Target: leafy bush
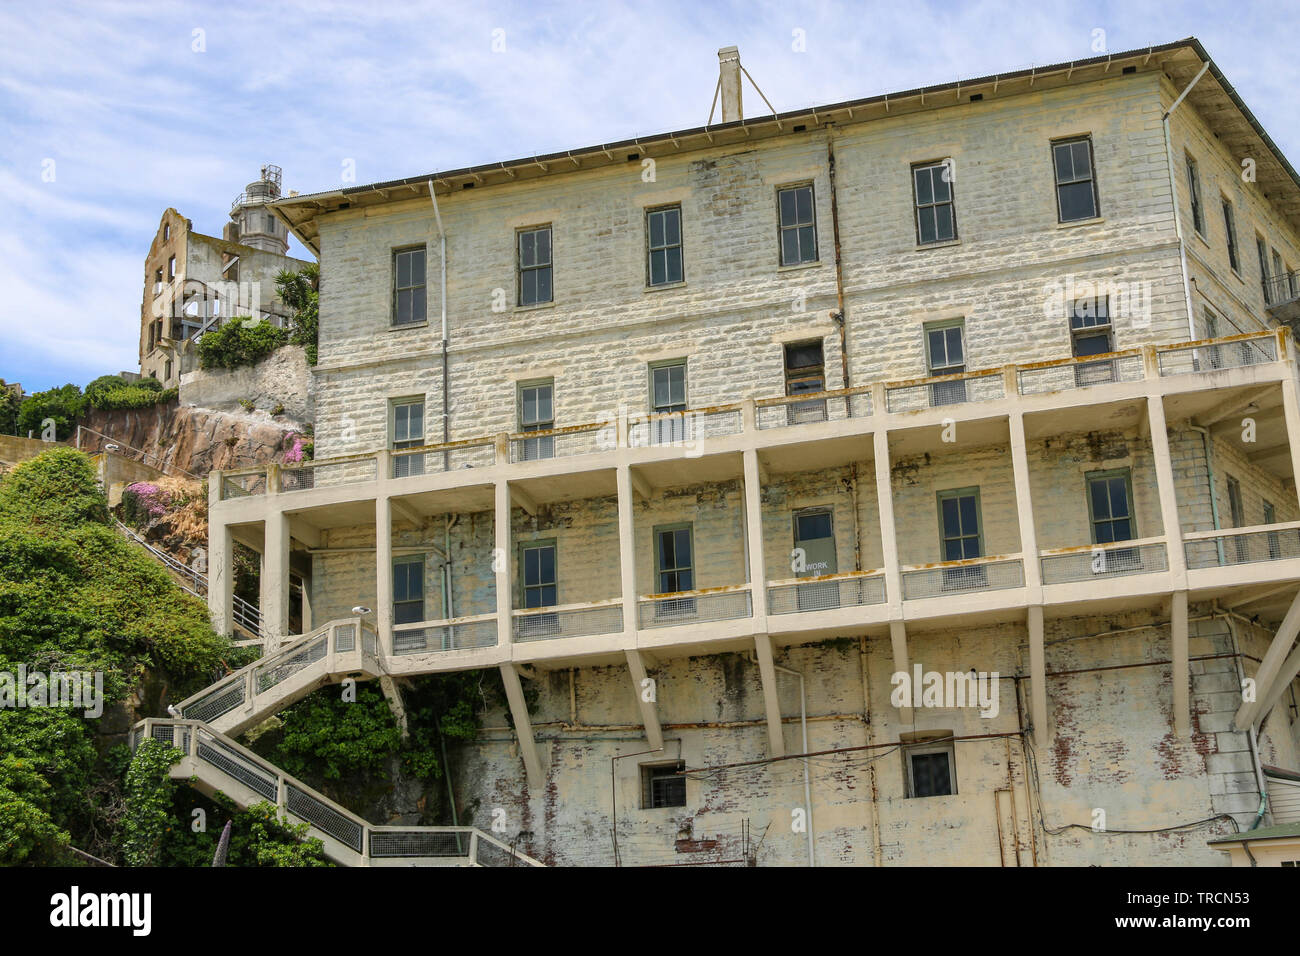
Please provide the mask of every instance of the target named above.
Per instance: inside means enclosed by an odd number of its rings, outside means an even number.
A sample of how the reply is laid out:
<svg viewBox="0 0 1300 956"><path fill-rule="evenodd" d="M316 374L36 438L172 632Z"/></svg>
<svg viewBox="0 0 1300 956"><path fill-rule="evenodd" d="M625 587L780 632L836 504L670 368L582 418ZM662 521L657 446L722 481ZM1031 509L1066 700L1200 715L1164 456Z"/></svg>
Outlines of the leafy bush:
<svg viewBox="0 0 1300 956"><path fill-rule="evenodd" d="M4 380L0 378L0 434L12 435L17 433L19 409L22 401L21 395L16 387L6 384Z"/></svg>
<svg viewBox="0 0 1300 956"><path fill-rule="evenodd" d="M85 399L78 386L69 384L61 387L35 393L21 403L18 413L18 434L25 436L30 432L35 437L42 437L42 424L45 419L53 419L56 427L56 440L65 440L71 435L77 420L85 409Z"/></svg>
<svg viewBox="0 0 1300 956"><path fill-rule="evenodd" d="M296 273L284 270L277 274L275 281L278 295L291 311L292 329L290 340L293 344L304 346L309 365L317 365L319 324L319 265L312 262Z"/></svg>
<svg viewBox="0 0 1300 956"><path fill-rule="evenodd" d="M70 835L53 821L49 808L49 785L25 759L7 754L0 758L0 866L29 865L56 865L62 862L63 850L69 843Z"/></svg>
<svg viewBox="0 0 1300 956"><path fill-rule="evenodd" d="M123 850L125 862L131 866L157 866L162 862L163 846L176 821L172 808L173 783L169 775L169 767L183 757L183 751L151 738L141 741L126 775L126 813Z"/></svg>
<svg viewBox="0 0 1300 956"><path fill-rule="evenodd" d="M219 329L205 333L199 343L198 350L199 362L202 369L224 368L232 369L251 365L287 343L289 339L289 330L279 328L264 320L255 321L248 317L234 317L223 324Z"/></svg>

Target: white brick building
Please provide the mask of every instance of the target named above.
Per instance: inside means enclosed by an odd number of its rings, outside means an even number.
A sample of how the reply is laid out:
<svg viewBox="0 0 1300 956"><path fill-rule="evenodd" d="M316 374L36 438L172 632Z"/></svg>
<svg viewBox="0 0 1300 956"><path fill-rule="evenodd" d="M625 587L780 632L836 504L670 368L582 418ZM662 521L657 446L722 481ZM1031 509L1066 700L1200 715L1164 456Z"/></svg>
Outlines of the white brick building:
<svg viewBox="0 0 1300 956"><path fill-rule="evenodd" d="M1300 544L1294 317L1300 256L1300 180L1195 41L755 119L736 118L724 57L723 123L645 139L282 200L273 208L322 261L315 462L310 467L212 475L213 620L230 626L229 553L236 539L263 552L263 625L287 641L287 570L310 557L309 617L315 626L355 616L376 633L363 670L394 690L403 675L486 667L501 672L511 711L493 716L456 771L457 803L504 809L512 841L543 862L909 864L1227 863L1207 839L1283 819L1260 800L1280 771L1300 771L1295 690ZM998 673L996 715L960 706L893 706L891 676L918 667L943 674ZM185 716L247 726L293 697L250 677L190 703ZM1243 700L1241 676L1256 680L1255 700Z"/></svg>

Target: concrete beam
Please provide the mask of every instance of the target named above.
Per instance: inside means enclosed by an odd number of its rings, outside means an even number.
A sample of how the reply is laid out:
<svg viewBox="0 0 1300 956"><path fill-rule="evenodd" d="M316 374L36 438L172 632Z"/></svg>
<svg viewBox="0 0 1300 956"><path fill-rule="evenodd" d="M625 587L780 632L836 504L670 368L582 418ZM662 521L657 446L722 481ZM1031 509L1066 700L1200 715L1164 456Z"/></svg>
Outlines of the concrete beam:
<svg viewBox="0 0 1300 956"><path fill-rule="evenodd" d="M895 674L911 674L911 669L907 645L906 628L904 622L900 620L890 621L890 634ZM905 705L899 708L899 719L904 724L910 724L913 719L913 708L909 705Z"/></svg>
<svg viewBox="0 0 1300 956"><path fill-rule="evenodd" d="M323 535L321 529L295 516L291 520L291 537L308 548L317 549L322 547Z"/></svg>
<svg viewBox="0 0 1300 956"><path fill-rule="evenodd" d="M1032 500L1026 442L1022 412L1014 411L1009 416L1009 429L1018 520L1027 600L1033 605L1041 601L1041 573Z"/></svg>
<svg viewBox="0 0 1300 956"><path fill-rule="evenodd" d="M423 527L427 519L416 511L409 505L395 498L389 499L391 509L393 514L412 524L416 528L418 529Z"/></svg>
<svg viewBox="0 0 1300 956"><path fill-rule="evenodd" d="M209 577L208 604L213 630L226 637L233 633L234 619L234 543L230 527L223 524L215 524L210 527L209 535L208 570Z"/></svg>
<svg viewBox="0 0 1300 956"><path fill-rule="evenodd" d="M1290 448L1290 441L1260 448L1250 452L1246 456L1251 463L1258 463L1270 459L1287 455Z"/></svg>
<svg viewBox="0 0 1300 956"><path fill-rule="evenodd" d="M1287 688L1300 674L1300 647L1297 647L1287 658L1281 666L1277 676L1267 694L1262 700L1259 712L1261 719L1274 708Z"/></svg>
<svg viewBox="0 0 1300 956"><path fill-rule="evenodd" d="M504 478L495 482L494 507L494 553L492 565L495 571L496 607L498 630L498 646L507 649L513 641L512 618L513 599L512 576L513 563L511 551L511 500L509 484ZM511 674L517 677L516 672L511 669Z"/></svg>
<svg viewBox="0 0 1300 956"><path fill-rule="evenodd" d="M652 499L654 492L654 487L639 473L632 470L629 465L628 470L631 486L642 499L647 500Z"/></svg>
<svg viewBox="0 0 1300 956"><path fill-rule="evenodd" d="M644 659L637 650L630 648L625 651L637 704L645 731L648 744L651 749L659 750L663 749L663 735L657 712L658 685L648 677Z"/></svg>
<svg viewBox="0 0 1300 956"><path fill-rule="evenodd" d="M1294 591L1295 585L1294 581L1279 585L1273 585L1236 598L1229 602L1220 602L1226 610L1231 610L1264 600L1281 593Z"/></svg>
<svg viewBox="0 0 1300 956"><path fill-rule="evenodd" d="M528 786L530 790L540 790L544 780L540 759L524 696L520 677L513 665L507 662L499 665L514 727L525 767Z"/></svg>
<svg viewBox="0 0 1300 956"><path fill-rule="evenodd" d="M391 676L384 675L379 677L379 684L404 740L409 739L409 728L406 710L401 695L400 689L396 682Z"/></svg>
<svg viewBox="0 0 1300 956"><path fill-rule="evenodd" d="M768 729L770 756L775 758L786 756L774 659L770 637L765 633L756 633L754 639L764 697L765 712Z"/></svg>
<svg viewBox="0 0 1300 956"><path fill-rule="evenodd" d="M536 516L538 509L538 505L535 499L520 487L517 485L510 485L510 493L513 503L522 509L531 516Z"/></svg>
<svg viewBox="0 0 1300 956"><path fill-rule="evenodd" d="M1152 450L1156 470L1162 526L1167 543L1167 558L1170 575L1177 590L1185 590L1187 579L1186 561L1180 523L1177 489L1173 473L1168 438L1167 425L1162 396L1153 393L1148 395L1147 404Z"/></svg>
<svg viewBox="0 0 1300 956"><path fill-rule="evenodd" d="M886 599L893 616L901 618L902 608L901 577L892 494L892 481L889 451L888 434L883 428L878 428L873 435L875 472L880 534L884 559L886 584ZM878 409L884 407L883 388L880 388L881 396L873 399Z"/></svg>
<svg viewBox="0 0 1300 956"><path fill-rule="evenodd" d="M745 548L748 558L747 572L752 591L752 611L755 633L765 633L767 629L766 575L761 504L761 480L758 456L756 450L748 449L743 452L743 468L744 472L742 505L744 517Z"/></svg>
<svg viewBox="0 0 1300 956"><path fill-rule="evenodd" d="M1276 386L1270 385L1262 388L1253 390L1242 396L1236 401L1220 408L1217 412L1209 416L1203 416L1195 423L1203 427L1209 427L1233 417L1273 391Z"/></svg>
<svg viewBox="0 0 1300 956"><path fill-rule="evenodd" d="M1271 696L1275 679L1279 674L1300 629L1300 592L1297 592L1275 634L1255 675L1256 700L1244 701L1234 716L1233 729L1240 732L1252 726L1263 712L1263 703Z"/></svg>
<svg viewBox="0 0 1300 956"><path fill-rule="evenodd" d="M1190 691L1188 613L1188 591L1177 591L1172 596L1170 633L1171 632L1172 701L1174 730L1177 736L1186 737L1190 734Z"/></svg>
<svg viewBox="0 0 1300 956"><path fill-rule="evenodd" d="M261 559L260 594L261 624L268 637L265 650L269 652L275 650L289 633L289 592L290 536L289 518L283 511L275 511L267 516L265 524L265 547Z"/></svg>

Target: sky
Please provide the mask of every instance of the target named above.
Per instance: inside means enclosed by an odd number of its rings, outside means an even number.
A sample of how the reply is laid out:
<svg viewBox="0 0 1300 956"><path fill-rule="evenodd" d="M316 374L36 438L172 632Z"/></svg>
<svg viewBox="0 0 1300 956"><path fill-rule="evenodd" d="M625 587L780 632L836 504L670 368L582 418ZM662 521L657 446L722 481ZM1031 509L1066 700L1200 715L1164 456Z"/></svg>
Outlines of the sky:
<svg viewBox="0 0 1300 956"><path fill-rule="evenodd" d="M1300 69L1290 41L1300 30L1300 7L1274 3L1002 2L813 3L658 0L654 3L332 2L0 2L0 377L31 392L137 367L144 259L164 209L175 207L199 232L220 236L232 200L268 161L284 169L284 191L316 192L350 184L394 179L704 125L717 79L717 48L737 44L746 68L778 112L1087 57L1196 36L1293 164L1300 165L1300 119L1293 105ZM768 112L747 87L744 99L749 116ZM312 258L295 240L289 254Z"/></svg>

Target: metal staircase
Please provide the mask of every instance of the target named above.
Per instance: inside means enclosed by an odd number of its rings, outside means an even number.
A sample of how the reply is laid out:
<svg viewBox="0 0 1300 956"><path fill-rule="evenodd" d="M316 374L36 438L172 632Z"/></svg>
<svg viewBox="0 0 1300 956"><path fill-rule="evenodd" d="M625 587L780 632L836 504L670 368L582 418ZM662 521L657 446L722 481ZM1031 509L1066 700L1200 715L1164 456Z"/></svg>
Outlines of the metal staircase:
<svg viewBox="0 0 1300 956"><path fill-rule="evenodd" d="M202 721L183 719L146 719L132 728L131 745L133 753L144 740L152 738L180 749L185 756L168 771L172 779L186 781L208 796L220 791L242 809L263 802L274 803L291 822L309 823L309 835L319 839L328 858L344 866L539 866L544 865L478 828L467 827L374 826L243 747Z"/></svg>

